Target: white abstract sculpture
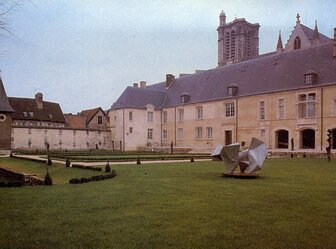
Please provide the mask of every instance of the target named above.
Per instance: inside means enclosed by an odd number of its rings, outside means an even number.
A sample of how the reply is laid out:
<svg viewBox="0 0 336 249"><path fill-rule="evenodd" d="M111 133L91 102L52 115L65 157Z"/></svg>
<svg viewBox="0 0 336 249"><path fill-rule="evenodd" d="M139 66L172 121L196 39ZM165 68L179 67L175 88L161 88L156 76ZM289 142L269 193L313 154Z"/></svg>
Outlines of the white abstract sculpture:
<svg viewBox="0 0 336 249"><path fill-rule="evenodd" d="M220 155L225 164L227 164L227 170L224 175L229 176L238 175L242 176L243 175L251 175L260 170L263 165L268 153L265 143L253 137L249 148L239 153L240 144L238 143L231 144L223 147L220 152ZM241 174L234 173L239 164L241 173ZM217 146L213 153L217 152Z"/></svg>

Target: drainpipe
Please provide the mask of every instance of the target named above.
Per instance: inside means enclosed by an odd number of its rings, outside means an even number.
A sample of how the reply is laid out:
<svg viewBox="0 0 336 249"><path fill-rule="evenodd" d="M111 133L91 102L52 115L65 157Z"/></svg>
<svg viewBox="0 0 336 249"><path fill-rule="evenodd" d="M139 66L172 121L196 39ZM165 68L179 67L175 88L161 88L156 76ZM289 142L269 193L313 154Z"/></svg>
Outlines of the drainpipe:
<svg viewBox="0 0 336 249"><path fill-rule="evenodd" d="M238 140L238 98L236 98L236 114L235 112L236 116L235 129L235 142L239 141Z"/></svg>
<svg viewBox="0 0 336 249"><path fill-rule="evenodd" d="M125 113L125 109L123 109L123 139L122 137L123 141L122 139L123 143L122 146L122 150L125 151L125 118L124 120Z"/></svg>
<svg viewBox="0 0 336 249"><path fill-rule="evenodd" d="M323 133L324 129L323 124L323 88L321 88L321 112L320 116L321 122L320 139L321 141L320 140L321 148L321 153L323 149Z"/></svg>
<svg viewBox="0 0 336 249"><path fill-rule="evenodd" d="M175 148L176 146L176 129L177 131L176 126L176 107L175 105L174 112L175 110L174 119L174 136Z"/></svg>

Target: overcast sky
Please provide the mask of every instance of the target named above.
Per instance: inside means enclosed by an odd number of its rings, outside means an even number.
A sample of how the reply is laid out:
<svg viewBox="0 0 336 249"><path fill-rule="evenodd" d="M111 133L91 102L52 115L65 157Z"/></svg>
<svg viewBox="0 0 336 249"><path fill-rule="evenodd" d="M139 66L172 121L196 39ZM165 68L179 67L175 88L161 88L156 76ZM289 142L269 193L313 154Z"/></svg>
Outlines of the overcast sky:
<svg viewBox="0 0 336 249"><path fill-rule="evenodd" d="M164 81L166 72L176 75L180 73L190 73L197 69L209 69L217 66L217 35L218 17L222 9L226 14L228 22L236 18L244 17L250 22L260 24L260 54L275 50L279 30L282 30L283 42L285 44L295 24L297 12L301 14L301 23L313 28L317 18L319 31L330 37L333 37L333 29L336 25L336 1L292 0L274 1L264 0L259 1L249 0L172 0L168 1L98 0L31 0L32 3L26 3L9 16L9 27L16 37L9 35L0 38L0 66L4 83L8 96L33 97L36 92L43 92L45 101L59 102L64 112L75 112L100 106L107 110L129 84L143 80L150 84Z"/></svg>

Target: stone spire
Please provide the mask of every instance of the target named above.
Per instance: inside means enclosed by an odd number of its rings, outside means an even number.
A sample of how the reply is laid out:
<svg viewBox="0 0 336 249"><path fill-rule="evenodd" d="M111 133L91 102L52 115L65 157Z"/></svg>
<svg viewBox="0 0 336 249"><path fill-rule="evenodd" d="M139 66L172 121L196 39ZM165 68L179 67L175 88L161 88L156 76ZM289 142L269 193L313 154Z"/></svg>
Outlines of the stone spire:
<svg viewBox="0 0 336 249"><path fill-rule="evenodd" d="M278 54L279 53L280 53L284 51L282 41L281 35L281 31L279 31L278 41L276 50Z"/></svg>
<svg viewBox="0 0 336 249"><path fill-rule="evenodd" d="M315 20L315 26L313 35L312 40L312 45L314 46L319 44L320 42L320 38L317 25L317 20Z"/></svg>
<svg viewBox="0 0 336 249"><path fill-rule="evenodd" d="M296 18L297 19L296 22L296 24L300 24L300 16L298 12Z"/></svg>
<svg viewBox="0 0 336 249"><path fill-rule="evenodd" d="M219 17L220 21L220 26L224 26L226 23L226 15L224 11L222 9L222 12L221 12Z"/></svg>

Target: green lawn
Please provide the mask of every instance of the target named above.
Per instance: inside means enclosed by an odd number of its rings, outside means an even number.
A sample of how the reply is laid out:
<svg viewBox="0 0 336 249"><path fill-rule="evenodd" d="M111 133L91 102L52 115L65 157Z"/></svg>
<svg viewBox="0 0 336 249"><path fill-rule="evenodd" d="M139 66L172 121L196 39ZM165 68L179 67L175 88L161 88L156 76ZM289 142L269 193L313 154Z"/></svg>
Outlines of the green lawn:
<svg viewBox="0 0 336 249"><path fill-rule="evenodd" d="M260 173L260 177L256 179L232 179L220 177L225 168L221 162L203 162L148 165L110 166L117 171L117 177L109 180L78 185L60 184L52 186L44 186L0 189L0 248L169 248L290 248L317 248L329 249L336 247L336 165L321 159L268 159ZM59 166L61 173L51 171L51 175L54 179L58 175L60 183L71 177L66 174L77 174L70 169L66 169ZM98 173L79 169L79 174ZM32 163L30 167L44 167L39 164ZM0 159L0 163L5 163L9 159Z"/></svg>

